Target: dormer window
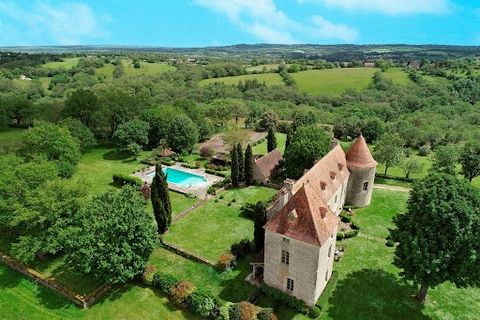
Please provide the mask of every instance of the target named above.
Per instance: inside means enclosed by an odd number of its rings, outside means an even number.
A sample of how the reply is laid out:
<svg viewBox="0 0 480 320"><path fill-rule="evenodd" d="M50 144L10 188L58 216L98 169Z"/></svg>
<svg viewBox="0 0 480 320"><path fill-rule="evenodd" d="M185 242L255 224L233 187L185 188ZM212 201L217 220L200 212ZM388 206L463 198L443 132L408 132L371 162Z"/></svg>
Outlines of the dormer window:
<svg viewBox="0 0 480 320"><path fill-rule="evenodd" d="M342 163L338 163L338 169L339 171L343 171L344 165Z"/></svg>
<svg viewBox="0 0 480 320"><path fill-rule="evenodd" d="M331 179L334 180L335 180L336 176L336 172L331 171L330 174Z"/></svg>
<svg viewBox="0 0 480 320"><path fill-rule="evenodd" d="M320 215L322 219L326 217L327 210L328 209L324 207L320 207L319 212L320 210Z"/></svg>
<svg viewBox="0 0 480 320"><path fill-rule="evenodd" d="M327 184L326 182L322 181L320 183L320 187L322 191L325 191Z"/></svg>

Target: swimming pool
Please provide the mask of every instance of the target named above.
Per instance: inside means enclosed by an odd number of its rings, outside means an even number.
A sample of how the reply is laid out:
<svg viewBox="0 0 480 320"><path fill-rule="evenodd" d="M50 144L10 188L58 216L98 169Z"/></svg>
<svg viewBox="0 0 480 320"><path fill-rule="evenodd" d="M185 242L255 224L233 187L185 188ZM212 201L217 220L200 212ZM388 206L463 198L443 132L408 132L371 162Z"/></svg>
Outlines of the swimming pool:
<svg viewBox="0 0 480 320"><path fill-rule="evenodd" d="M208 182L207 179L199 175L176 169L172 168L166 167L162 169L167 176L167 182L175 184L185 188L192 187L196 187L205 185ZM152 177L155 175L155 171L147 175Z"/></svg>

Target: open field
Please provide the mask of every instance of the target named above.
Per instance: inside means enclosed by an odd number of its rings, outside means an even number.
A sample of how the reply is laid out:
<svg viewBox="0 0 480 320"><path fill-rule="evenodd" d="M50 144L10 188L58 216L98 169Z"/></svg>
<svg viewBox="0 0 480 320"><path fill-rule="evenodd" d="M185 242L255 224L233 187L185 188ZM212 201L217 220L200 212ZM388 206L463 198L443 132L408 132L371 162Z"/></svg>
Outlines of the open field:
<svg viewBox="0 0 480 320"><path fill-rule="evenodd" d="M128 60L122 60L125 70L126 75L131 76L152 75L164 73L170 71L177 70L174 66L169 65L165 63L153 63L141 62L141 67L138 69L134 68L132 62Z"/></svg>
<svg viewBox="0 0 480 320"><path fill-rule="evenodd" d="M106 79L112 79L113 77L113 72L115 68L116 67L111 64L105 64L103 67L96 69L95 74Z"/></svg>
<svg viewBox="0 0 480 320"><path fill-rule="evenodd" d="M215 78L207 79L200 81L200 85L206 85L211 84L217 82L221 82L227 85L237 85L241 81L249 80L254 78L260 82L265 82L265 84L270 86L277 85L284 85L282 78L276 73L267 73L265 74L255 74L235 76L229 77L219 78Z"/></svg>
<svg viewBox="0 0 480 320"><path fill-rule="evenodd" d="M265 70L272 72L277 70L279 65L277 64L261 64L263 65L251 66L246 68L247 71L250 72L262 72Z"/></svg>
<svg viewBox="0 0 480 320"><path fill-rule="evenodd" d="M75 57L71 58L66 58L62 61L48 62L42 65L43 68L54 69L62 69L60 68L67 69L65 70L71 69L77 66L80 59L81 58Z"/></svg>
<svg viewBox="0 0 480 320"><path fill-rule="evenodd" d="M405 71L400 68L391 68L382 73L386 78L390 80L394 83L403 85L412 84L414 84L413 83L408 76L408 75Z"/></svg>
<svg viewBox="0 0 480 320"><path fill-rule="evenodd" d="M286 138L286 134L277 132L275 135L276 135L277 141L277 147L282 154L284 153L285 149ZM260 154L264 155L267 154L267 142L266 140L261 143L257 145L252 148L252 151L254 155Z"/></svg>
<svg viewBox="0 0 480 320"><path fill-rule="evenodd" d="M242 217L240 208L247 203L255 203L261 200L265 201L271 198L276 192L276 190L263 187L247 187L249 188L233 189L227 190L216 197L216 200L210 200L190 213L184 218L173 224L163 238L168 242L200 255L208 259L213 262L216 262L221 254L229 251L231 245L245 238L249 239L253 239L253 221ZM235 203L231 201L235 199Z"/></svg>
<svg viewBox="0 0 480 320"><path fill-rule="evenodd" d="M372 79L373 74L379 69L371 68L339 68L335 69L309 70L291 74L296 81L299 91L314 95L326 95L330 96L339 95L349 89L361 90L368 86Z"/></svg>

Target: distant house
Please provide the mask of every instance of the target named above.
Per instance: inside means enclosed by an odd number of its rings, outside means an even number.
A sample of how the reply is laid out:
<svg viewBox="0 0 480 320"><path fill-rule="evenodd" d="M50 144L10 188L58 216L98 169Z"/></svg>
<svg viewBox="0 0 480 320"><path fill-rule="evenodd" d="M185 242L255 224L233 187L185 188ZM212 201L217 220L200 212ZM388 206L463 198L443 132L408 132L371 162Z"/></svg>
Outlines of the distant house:
<svg viewBox="0 0 480 320"><path fill-rule="evenodd" d="M31 81L32 79L22 74L19 79L25 81Z"/></svg>
<svg viewBox="0 0 480 320"><path fill-rule="evenodd" d="M173 157L177 154L175 152L170 149L164 148L166 149L164 149L159 152L159 156L162 157Z"/></svg>
<svg viewBox="0 0 480 320"><path fill-rule="evenodd" d="M371 68L375 67L375 63L373 62L364 62L364 67L368 67Z"/></svg>
<svg viewBox="0 0 480 320"><path fill-rule="evenodd" d="M282 155L278 149L275 149L270 152L264 156L254 160L253 173L253 180L259 183L263 183L268 182L274 174L278 168L279 164L282 159Z"/></svg>
<svg viewBox="0 0 480 320"><path fill-rule="evenodd" d="M420 69L421 65L421 62L417 60L413 61L411 61L408 65L409 68L412 69L416 69L414 70Z"/></svg>

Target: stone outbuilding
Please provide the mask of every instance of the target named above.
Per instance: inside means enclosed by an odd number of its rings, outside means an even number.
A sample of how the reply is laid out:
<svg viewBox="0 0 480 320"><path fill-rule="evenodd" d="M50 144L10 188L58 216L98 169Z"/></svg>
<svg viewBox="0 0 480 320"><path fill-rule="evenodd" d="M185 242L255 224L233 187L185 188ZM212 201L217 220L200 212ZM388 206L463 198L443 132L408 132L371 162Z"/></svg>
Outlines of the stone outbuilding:
<svg viewBox="0 0 480 320"><path fill-rule="evenodd" d="M262 184L263 183L269 182L272 177L276 172L282 159L282 155L277 148L267 154L259 158L254 160L253 169L253 180L258 183Z"/></svg>

